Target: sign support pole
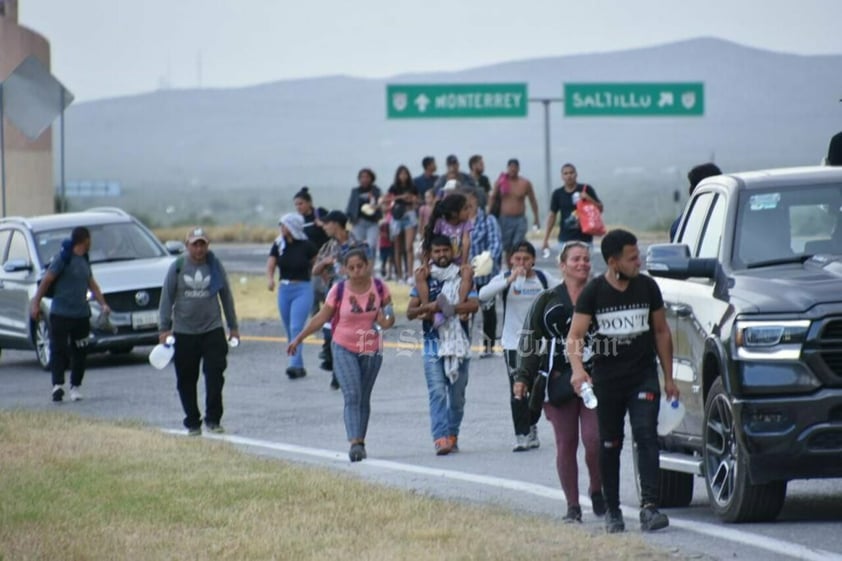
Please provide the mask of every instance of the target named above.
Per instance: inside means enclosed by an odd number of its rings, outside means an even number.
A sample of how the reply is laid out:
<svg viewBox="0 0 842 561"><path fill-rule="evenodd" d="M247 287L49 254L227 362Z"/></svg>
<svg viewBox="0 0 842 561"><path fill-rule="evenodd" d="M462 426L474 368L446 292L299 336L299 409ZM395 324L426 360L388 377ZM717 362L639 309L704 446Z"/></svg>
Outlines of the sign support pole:
<svg viewBox="0 0 842 561"><path fill-rule="evenodd" d="M3 83L0 81L0 184L2 184L2 217L6 218L6 180L5 157L5 136L4 131L5 125L3 90Z"/></svg>
<svg viewBox="0 0 842 561"><path fill-rule="evenodd" d="M537 102L542 103L543 107L544 123L544 138L545 168L545 176L548 207L551 202L553 188L551 166L551 158L550 107L551 103L563 103L564 98L529 98L529 102Z"/></svg>

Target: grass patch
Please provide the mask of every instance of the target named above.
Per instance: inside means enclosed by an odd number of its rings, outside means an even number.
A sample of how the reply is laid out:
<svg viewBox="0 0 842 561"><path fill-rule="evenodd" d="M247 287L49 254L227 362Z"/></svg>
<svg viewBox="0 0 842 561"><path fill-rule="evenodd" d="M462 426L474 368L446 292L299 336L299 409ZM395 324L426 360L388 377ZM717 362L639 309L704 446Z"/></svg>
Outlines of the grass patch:
<svg viewBox="0 0 842 561"><path fill-rule="evenodd" d="M268 292L265 275L239 275L235 273L229 273L229 280L232 287L238 318L242 320L279 320L279 314L277 306L277 292ZM405 315L409 299L409 286L391 282L387 282L392 297L395 313L401 316Z"/></svg>
<svg viewBox="0 0 842 561"><path fill-rule="evenodd" d="M297 467L284 462L249 456L221 442L169 436L133 425L111 425L64 414L0 411L0 490L0 559L19 560L205 559L234 560L269 559L287 560L456 559L504 560L541 558L647 560L671 559L671 555L651 549L636 536L591 535L555 521L515 515L501 509L473 507L382 488L320 469Z"/></svg>

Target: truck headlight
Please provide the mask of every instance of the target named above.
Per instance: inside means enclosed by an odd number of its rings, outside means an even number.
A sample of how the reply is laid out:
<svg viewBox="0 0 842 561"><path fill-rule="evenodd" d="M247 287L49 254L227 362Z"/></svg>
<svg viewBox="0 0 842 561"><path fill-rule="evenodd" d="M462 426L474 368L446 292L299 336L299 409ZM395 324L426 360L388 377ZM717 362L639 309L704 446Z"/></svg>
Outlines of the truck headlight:
<svg viewBox="0 0 842 561"><path fill-rule="evenodd" d="M800 358L802 346L810 326L810 320L737 320L735 327L735 335L734 339L737 350L737 358L744 360L796 360Z"/></svg>

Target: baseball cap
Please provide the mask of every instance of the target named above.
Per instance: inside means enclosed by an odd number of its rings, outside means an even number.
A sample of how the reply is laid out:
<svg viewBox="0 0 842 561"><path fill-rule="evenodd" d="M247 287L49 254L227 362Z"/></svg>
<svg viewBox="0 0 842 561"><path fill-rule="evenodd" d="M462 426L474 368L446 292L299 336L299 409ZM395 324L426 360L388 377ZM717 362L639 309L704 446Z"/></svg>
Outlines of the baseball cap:
<svg viewBox="0 0 842 561"><path fill-rule="evenodd" d="M456 155L451 154L447 156L446 160L446 164L449 165L457 164L459 163L458 159Z"/></svg>
<svg viewBox="0 0 842 561"><path fill-rule="evenodd" d="M325 215L322 219L323 222L334 222L338 224L344 228L347 224L347 215L343 212L339 210L332 210Z"/></svg>
<svg viewBox="0 0 842 561"><path fill-rule="evenodd" d="M203 228L198 226L191 228L186 237L186 242L188 245L193 243L199 240L202 240L209 244L209 238L207 234Z"/></svg>

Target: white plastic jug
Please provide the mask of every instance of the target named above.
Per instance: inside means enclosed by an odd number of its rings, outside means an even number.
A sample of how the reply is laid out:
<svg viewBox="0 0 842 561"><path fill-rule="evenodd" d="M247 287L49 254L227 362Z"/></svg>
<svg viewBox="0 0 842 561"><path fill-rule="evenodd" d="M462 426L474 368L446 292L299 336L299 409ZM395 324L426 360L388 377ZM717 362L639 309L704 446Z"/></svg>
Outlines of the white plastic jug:
<svg viewBox="0 0 842 561"><path fill-rule="evenodd" d="M148 357L149 363L155 368L159 370L166 368L172 359L174 352L174 344L175 340L173 336L168 336L164 344L158 344L153 348Z"/></svg>
<svg viewBox="0 0 842 561"><path fill-rule="evenodd" d="M664 395L661 400L658 418L657 432L659 436L665 436L672 432L681 422L685 414L686 410L684 406L678 399L669 400Z"/></svg>

